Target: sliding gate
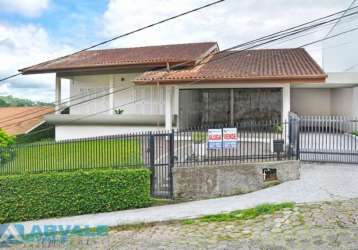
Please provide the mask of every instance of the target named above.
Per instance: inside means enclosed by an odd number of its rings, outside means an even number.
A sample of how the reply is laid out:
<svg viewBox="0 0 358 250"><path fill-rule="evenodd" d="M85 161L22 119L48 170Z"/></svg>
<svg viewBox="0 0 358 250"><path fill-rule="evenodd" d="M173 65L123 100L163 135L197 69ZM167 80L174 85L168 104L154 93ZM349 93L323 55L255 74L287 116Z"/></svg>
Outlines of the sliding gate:
<svg viewBox="0 0 358 250"><path fill-rule="evenodd" d="M301 161L319 162L342 163L358 164L358 120L350 119L345 117L319 116L304 116L299 118L300 128L299 132L300 148L300 157Z"/></svg>

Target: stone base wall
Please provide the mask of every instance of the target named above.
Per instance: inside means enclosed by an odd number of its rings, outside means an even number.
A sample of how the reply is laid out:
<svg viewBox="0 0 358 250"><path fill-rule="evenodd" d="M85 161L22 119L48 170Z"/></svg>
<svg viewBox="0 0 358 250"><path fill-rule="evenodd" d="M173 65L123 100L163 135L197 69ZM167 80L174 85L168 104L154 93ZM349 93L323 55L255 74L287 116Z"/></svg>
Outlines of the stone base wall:
<svg viewBox="0 0 358 250"><path fill-rule="evenodd" d="M178 166L173 169L173 175L174 195L175 199L193 200L240 194L255 191L263 188L267 185L264 181L263 170L264 168L276 169L277 173L277 181L282 182L299 179L300 175L300 161L281 161L279 162L233 164L211 165L184 167Z"/></svg>

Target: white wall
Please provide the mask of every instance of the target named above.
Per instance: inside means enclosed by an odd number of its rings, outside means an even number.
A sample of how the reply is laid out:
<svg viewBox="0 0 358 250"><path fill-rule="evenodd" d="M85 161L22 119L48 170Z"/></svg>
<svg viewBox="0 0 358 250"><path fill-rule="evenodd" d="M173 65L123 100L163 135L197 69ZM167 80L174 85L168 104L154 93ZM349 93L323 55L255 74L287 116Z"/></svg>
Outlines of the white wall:
<svg viewBox="0 0 358 250"><path fill-rule="evenodd" d="M331 115L331 89L313 89L309 88L305 89L302 88L296 89L291 88L291 111L299 115Z"/></svg>
<svg viewBox="0 0 358 250"><path fill-rule="evenodd" d="M70 113L73 114L94 114L94 113L106 111L106 113L109 113L108 108L109 110L109 96L107 95L109 91L109 75L96 75L94 76L76 76L71 79L70 87L71 105ZM100 98L99 96L104 96Z"/></svg>
<svg viewBox="0 0 358 250"><path fill-rule="evenodd" d="M73 139L90 138L102 136L115 135L141 132L156 131L163 131L165 127L134 127L116 126L94 125L56 125L55 133L55 137L56 141L66 140Z"/></svg>
<svg viewBox="0 0 358 250"><path fill-rule="evenodd" d="M358 87L353 88L320 88L322 89L303 88L291 89L291 110L299 115L332 115L339 116L358 117Z"/></svg>
<svg viewBox="0 0 358 250"><path fill-rule="evenodd" d="M82 104L78 104L71 108L70 114L80 114L85 115L102 113L107 114L113 113L112 109L120 109L124 111L124 114L144 114L163 115L165 112L165 87L159 86L135 86L132 81L139 73L129 73L127 74L101 75L75 76L71 78L72 82L70 87L71 101L71 105L82 102ZM113 92L113 103L111 103L110 93ZM113 91L109 89L113 81ZM88 100L96 99L92 101Z"/></svg>
<svg viewBox="0 0 358 250"><path fill-rule="evenodd" d="M353 89L351 88L337 88L331 90L331 115L348 116L352 116L352 112L353 104L352 106Z"/></svg>
<svg viewBox="0 0 358 250"><path fill-rule="evenodd" d="M352 115L354 118L358 118L358 87L354 87L356 88L353 88L352 101Z"/></svg>

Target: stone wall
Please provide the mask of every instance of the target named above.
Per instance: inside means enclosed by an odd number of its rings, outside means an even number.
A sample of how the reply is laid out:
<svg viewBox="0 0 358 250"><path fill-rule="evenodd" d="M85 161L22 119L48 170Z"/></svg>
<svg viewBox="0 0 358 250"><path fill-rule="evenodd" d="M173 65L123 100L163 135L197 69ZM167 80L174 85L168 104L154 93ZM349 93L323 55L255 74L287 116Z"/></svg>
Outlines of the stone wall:
<svg viewBox="0 0 358 250"><path fill-rule="evenodd" d="M300 175L300 165L299 161L282 161L278 162L256 163L234 164L210 165L184 167L178 166L173 169L173 175L174 195L175 199L182 199L186 200L210 198L245 193L255 191L263 188L268 184L264 182L263 171L264 168L276 169L277 173L277 181L282 182L299 179Z"/></svg>

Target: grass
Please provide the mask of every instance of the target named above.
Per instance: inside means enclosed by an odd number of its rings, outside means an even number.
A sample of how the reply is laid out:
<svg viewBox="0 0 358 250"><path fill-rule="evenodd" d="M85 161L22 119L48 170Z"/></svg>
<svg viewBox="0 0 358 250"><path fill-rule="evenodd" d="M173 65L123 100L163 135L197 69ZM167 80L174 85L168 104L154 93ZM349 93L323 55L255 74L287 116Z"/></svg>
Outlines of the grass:
<svg viewBox="0 0 358 250"><path fill-rule="evenodd" d="M110 168L124 166L141 166L143 165L140 141L137 139L112 139L108 140L93 140L56 143L50 143L46 142L22 145L15 147L14 152L14 159L0 165L0 175L9 174L17 174L34 172L55 171L64 171L80 169L103 168Z"/></svg>
<svg viewBox="0 0 358 250"><path fill-rule="evenodd" d="M253 208L241 210L238 210L230 213L226 213L214 215L205 216L198 219L191 219L183 221L182 223L186 225L189 225L199 221L200 222L221 222L226 221L243 220L247 220L256 218L261 215L270 214L272 214L277 211L287 208L293 208L295 204L291 203L281 203L279 204L265 204L259 205Z"/></svg>

